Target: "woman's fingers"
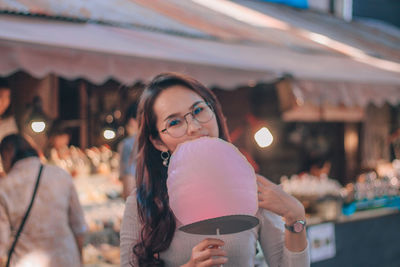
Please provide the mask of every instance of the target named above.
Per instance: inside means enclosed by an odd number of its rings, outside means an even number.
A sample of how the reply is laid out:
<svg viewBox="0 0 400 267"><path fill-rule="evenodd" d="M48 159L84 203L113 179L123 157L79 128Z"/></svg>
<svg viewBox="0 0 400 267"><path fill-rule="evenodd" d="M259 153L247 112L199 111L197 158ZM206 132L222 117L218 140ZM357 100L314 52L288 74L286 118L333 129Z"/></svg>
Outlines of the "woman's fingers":
<svg viewBox="0 0 400 267"><path fill-rule="evenodd" d="M200 266L204 267L219 266L226 263L228 260L228 258L224 257L220 257L216 258L211 258L203 262Z"/></svg>
<svg viewBox="0 0 400 267"><path fill-rule="evenodd" d="M266 199L265 200L266 196L265 198L264 195L260 193L259 195L258 193L258 201L261 202L265 201Z"/></svg>
<svg viewBox="0 0 400 267"><path fill-rule="evenodd" d="M224 244L223 240L212 238L207 238L202 241L196 246L192 250L192 260L195 264L195 266L203 266L205 267L219 265L224 263L228 260L226 257L228 253L221 248Z"/></svg>
<svg viewBox="0 0 400 267"><path fill-rule="evenodd" d="M257 188L257 190L260 196L260 192L262 194L267 193L268 190L270 190L264 187L259 185Z"/></svg>
<svg viewBox="0 0 400 267"><path fill-rule="evenodd" d="M276 185L264 177L260 175L257 174L256 177L257 175L257 182L263 186L265 187L269 187L273 185Z"/></svg>
<svg viewBox="0 0 400 267"><path fill-rule="evenodd" d="M205 262L210 260L211 259L217 259L221 257L226 257L227 255L226 251L220 248L208 248L200 252L196 253L195 260L195 261L200 262Z"/></svg>
<svg viewBox="0 0 400 267"><path fill-rule="evenodd" d="M266 186L262 184L258 183L257 190L259 195L265 194L267 195L276 190L276 187L274 187L270 185Z"/></svg>
<svg viewBox="0 0 400 267"><path fill-rule="evenodd" d="M201 251L207 248L215 246L217 247L222 246L224 245L224 241L220 240L221 239L211 238L206 238L193 248L193 250Z"/></svg>

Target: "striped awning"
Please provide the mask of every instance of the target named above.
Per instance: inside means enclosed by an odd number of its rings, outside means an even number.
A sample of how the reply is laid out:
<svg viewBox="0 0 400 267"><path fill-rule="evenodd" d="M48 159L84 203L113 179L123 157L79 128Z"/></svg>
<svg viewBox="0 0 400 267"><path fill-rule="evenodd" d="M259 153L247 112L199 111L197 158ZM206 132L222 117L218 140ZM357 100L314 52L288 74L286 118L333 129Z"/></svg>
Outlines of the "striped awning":
<svg viewBox="0 0 400 267"><path fill-rule="evenodd" d="M283 117L287 121L341 121L356 122L364 120L366 107L371 104L380 107L386 104L395 106L400 104L400 86L392 84L350 83L352 82L334 82L290 79L283 80L277 84L278 91Z"/></svg>

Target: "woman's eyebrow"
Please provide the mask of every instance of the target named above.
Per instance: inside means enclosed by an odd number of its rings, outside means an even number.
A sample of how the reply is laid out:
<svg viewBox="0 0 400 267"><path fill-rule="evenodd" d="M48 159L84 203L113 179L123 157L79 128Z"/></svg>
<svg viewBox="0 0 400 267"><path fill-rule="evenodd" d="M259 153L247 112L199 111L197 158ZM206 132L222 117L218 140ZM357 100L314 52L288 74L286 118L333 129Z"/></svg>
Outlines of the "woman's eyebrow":
<svg viewBox="0 0 400 267"><path fill-rule="evenodd" d="M170 114L169 116L164 119L164 121L166 121L173 117L179 116L181 114L179 113L172 113L174 114Z"/></svg>
<svg viewBox="0 0 400 267"><path fill-rule="evenodd" d="M192 109L197 105L202 102L205 102L202 100L198 100L200 101L196 101L190 108L190 111Z"/></svg>
<svg viewBox="0 0 400 267"><path fill-rule="evenodd" d="M202 102L205 102L202 100L201 100L194 102L189 108L189 110L191 110L197 105ZM175 113L171 114L163 120L166 121L171 118L174 117L178 116L181 114L179 113Z"/></svg>

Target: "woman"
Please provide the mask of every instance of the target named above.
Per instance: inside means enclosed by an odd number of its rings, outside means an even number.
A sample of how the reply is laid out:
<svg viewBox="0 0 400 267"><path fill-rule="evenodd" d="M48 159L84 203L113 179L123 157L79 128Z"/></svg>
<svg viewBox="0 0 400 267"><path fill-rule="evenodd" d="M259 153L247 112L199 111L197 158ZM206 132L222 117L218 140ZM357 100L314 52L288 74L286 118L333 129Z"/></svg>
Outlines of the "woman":
<svg viewBox="0 0 400 267"><path fill-rule="evenodd" d="M229 142L228 132L221 107L213 93L196 80L180 74L166 73L155 77L142 94L139 105L138 116L139 123L137 169L136 177L137 189L133 191L127 200L121 231L121 266L216 266L222 264L226 266L254 266L257 239L259 240L269 266L309 266L306 236L304 228L298 234L285 229L280 216L282 216L289 228L297 221L304 221L305 215L303 206L296 200L282 191L279 187L259 175L259 210L256 215L261 222L258 226L250 230L235 234L209 238L199 235L188 234L177 230L182 224L176 220L169 206L166 184L168 159L170 154L174 152L178 144L204 136L218 137Z"/></svg>
<svg viewBox="0 0 400 267"><path fill-rule="evenodd" d="M41 177L31 211L19 238L11 258L11 266L81 266L83 236L86 229L86 225L81 207L70 175L58 167L50 165L45 165L42 170ZM0 259L4 260L31 200L41 164L37 153L27 141L19 135L9 135L3 139L0 145L0 152L7 176L0 180Z"/></svg>

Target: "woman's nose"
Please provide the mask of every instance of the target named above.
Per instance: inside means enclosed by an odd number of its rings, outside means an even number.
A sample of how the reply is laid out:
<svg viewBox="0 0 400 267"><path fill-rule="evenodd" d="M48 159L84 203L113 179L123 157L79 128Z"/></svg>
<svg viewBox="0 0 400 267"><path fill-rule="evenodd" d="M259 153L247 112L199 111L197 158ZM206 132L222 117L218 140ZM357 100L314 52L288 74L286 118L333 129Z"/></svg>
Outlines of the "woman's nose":
<svg viewBox="0 0 400 267"><path fill-rule="evenodd" d="M195 132L201 128L201 124L195 119L194 120L193 116L188 116L186 117L187 127L187 134L189 135Z"/></svg>

